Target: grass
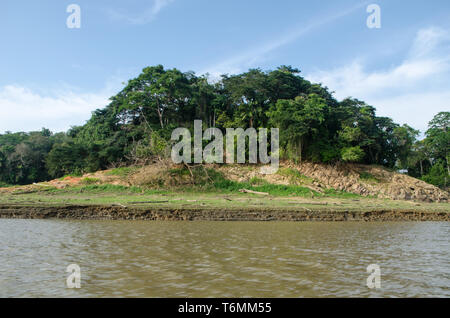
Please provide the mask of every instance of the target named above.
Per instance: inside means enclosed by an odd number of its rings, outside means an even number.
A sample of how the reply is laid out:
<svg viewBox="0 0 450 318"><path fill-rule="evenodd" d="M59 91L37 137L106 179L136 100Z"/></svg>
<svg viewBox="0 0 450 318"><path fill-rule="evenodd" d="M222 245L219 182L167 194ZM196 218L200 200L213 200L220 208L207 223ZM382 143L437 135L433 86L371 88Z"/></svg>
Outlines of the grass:
<svg viewBox="0 0 450 318"><path fill-rule="evenodd" d="M315 180L311 178L303 175L297 170L292 168L280 168L278 172L279 175L284 176L289 178L292 183L299 183L297 182L304 183L311 183Z"/></svg>
<svg viewBox="0 0 450 318"><path fill-rule="evenodd" d="M188 208L199 209L256 209L295 210L304 209L315 211L321 210L334 211L409 210L429 212L448 212L449 203L420 203L382 199L371 197L366 197L333 189L325 189L320 193L301 185L314 180L303 176L296 169L284 168L279 173L305 182L288 185L269 184L266 180L256 177L244 182L229 180L219 171L200 166L192 167L190 171L184 167L171 170L170 175L181 182L170 188L158 184L151 186L133 186L129 187L121 185L101 184L99 179L93 178L84 178L79 186L58 189L47 186L34 186L31 193L28 189L20 193L1 193L0 198L0 204L6 205L11 204L31 207L43 205L59 206L74 205L111 205L120 204L128 207L145 208L151 208L160 207L172 210ZM121 176L129 175L135 168L117 168L109 172ZM261 192L268 192L269 196L246 193L239 193L240 188ZM372 174L361 175L368 180L372 180Z"/></svg>
<svg viewBox="0 0 450 318"><path fill-rule="evenodd" d="M181 184L172 188L173 191L184 193L202 192L209 193L222 193L226 194L237 193L242 189L246 189L255 191L268 193L272 196L283 197L300 197L309 198L322 197L345 198L356 198L360 197L359 195L335 190L328 190L324 193L320 193L303 186L297 184L291 185L287 185L269 184L266 180L256 177L251 178L248 182L239 182L228 179L220 172L213 169L207 169L200 166L191 168L191 173L186 167L171 169L169 172L172 177L184 177L193 175L194 184ZM296 169L285 169L283 173L310 183L313 179L302 176Z"/></svg>
<svg viewBox="0 0 450 318"><path fill-rule="evenodd" d="M357 199L350 197L318 196L313 198L302 196L278 196L273 194L266 196L233 192L203 192L198 189L188 192L161 190L145 190L135 187L128 187L113 185L90 185L71 188L44 190L40 192L17 194L1 194L0 199L0 205L39 206L95 205L123 205L127 207L148 209L157 208L163 208L172 210L181 209L220 209L241 210L250 209L263 210L267 209L276 210L300 210L345 212L346 211L400 210L434 212L448 212L449 203L425 203L417 204L413 202L361 197ZM269 192L274 188L268 188Z"/></svg>
<svg viewBox="0 0 450 318"><path fill-rule="evenodd" d="M82 173L71 173L73 174L69 174L62 176L64 177L59 178L58 180L62 181L67 178L70 177L81 177L82 175Z"/></svg>
<svg viewBox="0 0 450 318"><path fill-rule="evenodd" d="M356 199L357 198L361 198L362 196L357 194L338 190L330 188L331 189L325 189L323 195L327 197L338 198L347 198L351 199L352 198Z"/></svg>
<svg viewBox="0 0 450 318"><path fill-rule="evenodd" d="M381 181L378 179L373 175L367 172L363 172L361 173L360 174L360 179L363 180L373 182L377 182L377 183Z"/></svg>
<svg viewBox="0 0 450 318"><path fill-rule="evenodd" d="M96 184L100 182L100 179L96 178L94 178L86 177L81 180L81 183L84 185L89 185Z"/></svg>
<svg viewBox="0 0 450 318"><path fill-rule="evenodd" d="M138 167L130 166L132 167L122 167L113 169L107 172L106 175L123 177L127 177L138 169Z"/></svg>
<svg viewBox="0 0 450 318"><path fill-rule="evenodd" d="M261 192L266 192L274 196L285 196L283 197L295 196L311 198L316 196L320 196L320 194L308 188L295 185L281 185L271 184L264 180L256 177L254 177L247 182L239 182L227 179L223 174L212 169L191 169L194 176L195 184L176 189L183 192L193 192L198 191L228 193L237 193L242 189L246 189ZM184 169L177 169L171 173L175 173L179 175L189 175L189 172L183 171Z"/></svg>
<svg viewBox="0 0 450 318"><path fill-rule="evenodd" d="M54 188L47 191L56 194L75 194L79 193L94 194L118 194L122 195L133 194L140 194L144 193L151 194L158 192L157 190L146 190L142 188L134 186L130 187L120 185L104 184L90 184L86 185L64 188L65 189L58 189Z"/></svg>

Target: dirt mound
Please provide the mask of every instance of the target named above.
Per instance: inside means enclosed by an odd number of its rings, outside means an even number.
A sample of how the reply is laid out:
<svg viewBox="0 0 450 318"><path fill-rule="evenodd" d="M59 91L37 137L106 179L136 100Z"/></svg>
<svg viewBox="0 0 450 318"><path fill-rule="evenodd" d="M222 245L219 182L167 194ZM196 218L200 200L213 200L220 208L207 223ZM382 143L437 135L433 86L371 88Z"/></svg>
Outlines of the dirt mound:
<svg viewBox="0 0 450 318"><path fill-rule="evenodd" d="M351 164L346 164L333 166L305 163L298 166L300 172L319 181L327 186L337 189L367 196L368 195L377 196L381 198L388 198L396 200L410 200L426 202L448 202L449 194L445 191L427 183L412 177L391 171L383 167Z"/></svg>
<svg viewBox="0 0 450 318"><path fill-rule="evenodd" d="M331 165L307 163L298 164L286 163L282 163L277 174L269 175L264 175L259 173L259 169L251 166L223 166L218 169L228 178L240 182L252 180L254 178L259 178L273 184L284 184L282 185L295 184L304 186L319 192L325 188L331 188L337 190L349 192L365 196L376 196L380 198L385 198L397 200L410 200L424 202L448 202L449 198L448 192L415 178L395 172L379 166L374 166L351 164L345 164Z"/></svg>
<svg viewBox="0 0 450 318"><path fill-rule="evenodd" d="M252 165L212 165L208 167L220 172L228 179L240 182L250 182L254 184L263 181L273 184L286 185L297 185L309 188L317 192L322 192L326 189L333 189L368 196L397 200L407 200L425 202L449 202L449 193L425 182L387 169L383 167L352 164L345 164L331 165L307 163L295 164L288 162L283 162L277 174L267 175L262 174L258 166ZM108 184L128 186L167 187L192 185L192 175L181 165L175 165L169 162L158 162L144 167L129 167L109 170L86 174L81 177L68 177L38 184L0 189L0 193L13 192L23 192L36 191L46 187L64 188L74 186L90 184Z"/></svg>

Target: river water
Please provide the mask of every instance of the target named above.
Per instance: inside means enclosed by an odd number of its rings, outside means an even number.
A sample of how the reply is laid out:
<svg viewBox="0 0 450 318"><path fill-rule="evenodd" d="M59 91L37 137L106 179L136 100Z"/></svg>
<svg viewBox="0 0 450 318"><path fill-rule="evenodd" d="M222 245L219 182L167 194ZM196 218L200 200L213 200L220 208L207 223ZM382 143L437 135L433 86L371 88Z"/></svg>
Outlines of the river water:
<svg viewBox="0 0 450 318"><path fill-rule="evenodd" d="M0 221L0 297L420 297L450 297L450 222L424 223L362 223L204 222L94 221L46 220L4 220ZM66 267L71 264L78 264L81 270L81 289L69 289L66 285ZM369 289L365 283L369 274L365 271L370 264L378 264L381 270L381 289Z"/></svg>

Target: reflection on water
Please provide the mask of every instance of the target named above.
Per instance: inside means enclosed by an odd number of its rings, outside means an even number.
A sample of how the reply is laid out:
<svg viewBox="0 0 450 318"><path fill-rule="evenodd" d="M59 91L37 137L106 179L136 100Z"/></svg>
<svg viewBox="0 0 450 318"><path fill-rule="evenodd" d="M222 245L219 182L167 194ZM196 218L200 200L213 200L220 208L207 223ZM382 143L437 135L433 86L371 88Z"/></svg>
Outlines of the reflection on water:
<svg viewBox="0 0 450 318"><path fill-rule="evenodd" d="M255 297L382 297L450 296L450 271L449 242L450 226L449 222L435 223L292 223L172 222L23 220L0 220L0 297ZM368 264L377 264L381 266L382 285L380 290L369 290L366 285ZM81 266L81 289L66 289L66 267L73 263Z"/></svg>

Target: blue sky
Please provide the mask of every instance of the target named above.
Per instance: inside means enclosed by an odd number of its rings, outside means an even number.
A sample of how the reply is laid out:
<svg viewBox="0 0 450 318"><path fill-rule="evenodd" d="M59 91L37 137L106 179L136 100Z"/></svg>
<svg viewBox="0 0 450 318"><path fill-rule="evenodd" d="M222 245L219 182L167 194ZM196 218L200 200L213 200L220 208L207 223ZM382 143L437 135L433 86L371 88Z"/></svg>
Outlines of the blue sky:
<svg viewBox="0 0 450 318"><path fill-rule="evenodd" d="M291 65L300 69L304 77L328 86L339 100L348 96L364 100L378 109L378 115L392 117L396 122L408 124L423 131L436 112L450 110L450 0L421 1L417 0L338 0L305 1L301 0L149 0L108 1L102 0L41 0L37 1L3 0L0 5L0 32L2 47L0 57L0 131L29 131L47 127L55 131L66 131L70 126L83 124L90 116L91 111L106 105L109 98L121 89L123 82L137 75L146 66L158 64L200 74L209 72L212 79L223 73L238 73L253 67L272 69L280 65ZM367 5L377 3L381 9L381 29L369 29L366 25ZM70 29L66 27L67 6L73 3L81 7L81 29Z"/></svg>

